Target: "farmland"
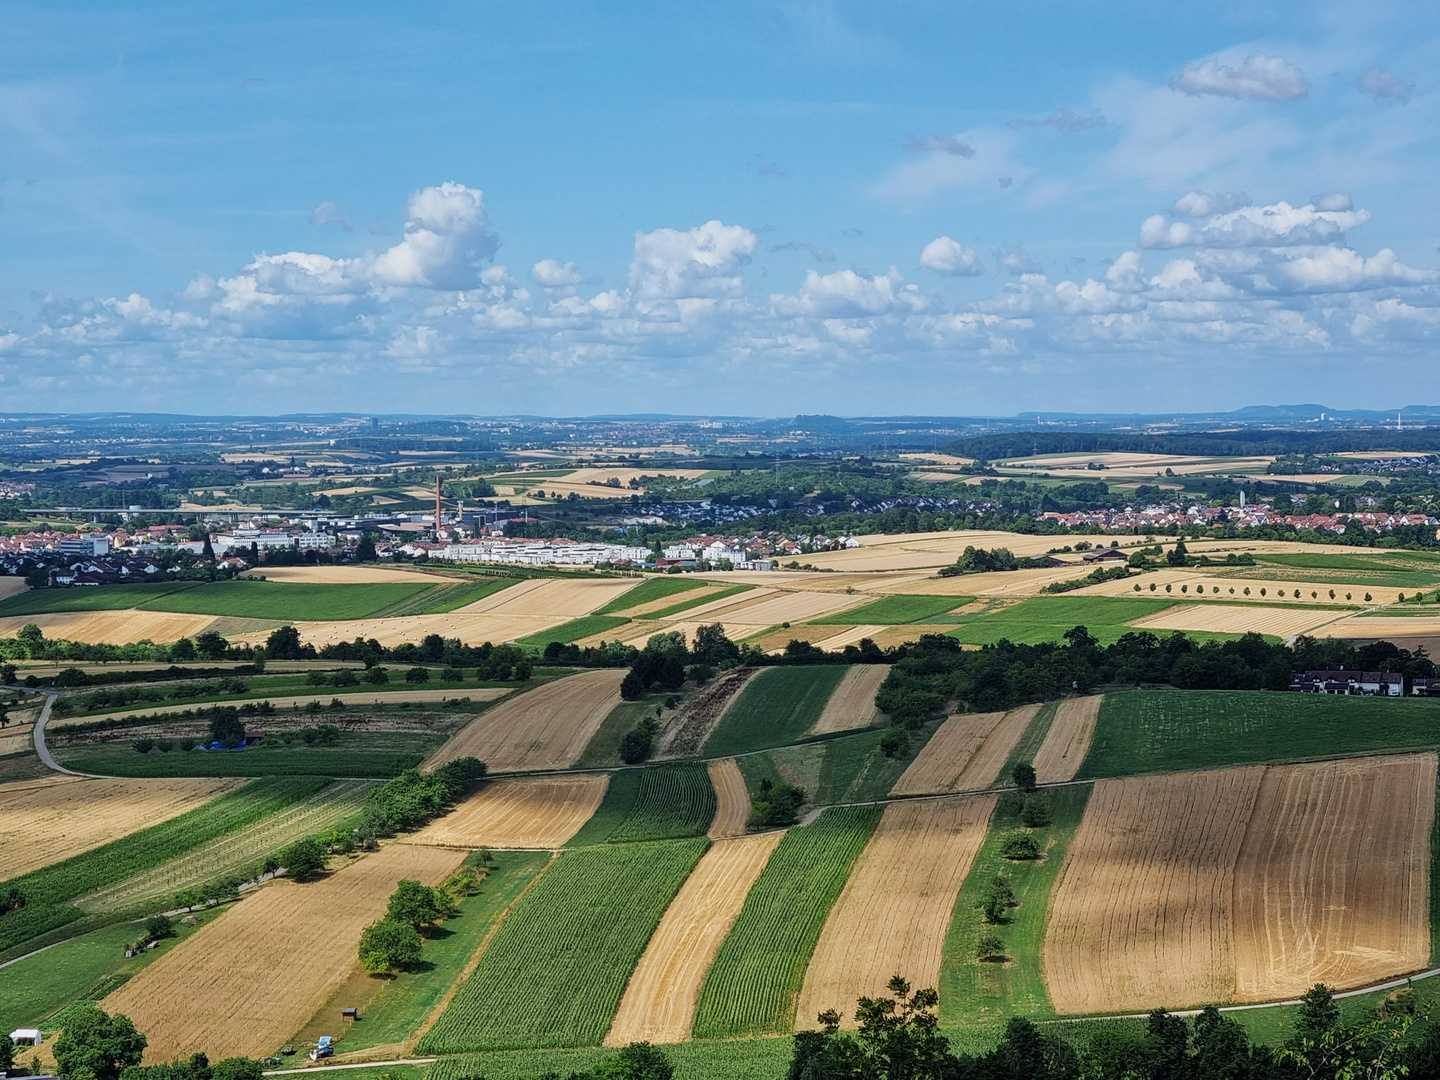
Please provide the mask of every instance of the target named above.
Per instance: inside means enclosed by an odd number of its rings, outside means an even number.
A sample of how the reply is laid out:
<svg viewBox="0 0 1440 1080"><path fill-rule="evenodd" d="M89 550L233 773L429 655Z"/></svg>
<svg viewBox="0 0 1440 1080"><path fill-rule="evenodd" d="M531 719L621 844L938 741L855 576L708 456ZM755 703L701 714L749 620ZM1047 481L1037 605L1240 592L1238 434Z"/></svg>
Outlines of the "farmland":
<svg viewBox="0 0 1440 1080"><path fill-rule="evenodd" d="M634 588L610 601L595 611L595 615L610 615L633 611L693 590L704 588L704 583L677 576L650 578Z"/></svg>
<svg viewBox="0 0 1440 1080"><path fill-rule="evenodd" d="M0 617L59 611L88 611L133 608L154 611L277 620L348 620L372 616L428 590L426 585L414 582L347 584L270 582L250 580L224 582L110 586L75 590L35 590L0 602Z"/></svg>
<svg viewBox="0 0 1440 1080"><path fill-rule="evenodd" d="M1433 746L1439 741L1440 701L1421 699L1387 699L1241 691L1185 691L1141 690L1107 695L1102 703L1090 751L1077 775L1082 778L1115 776Z"/></svg>
<svg viewBox="0 0 1440 1080"><path fill-rule="evenodd" d="M877 714L875 699L876 693L890 671L886 665L870 664L850 667L807 734L826 734L871 725Z"/></svg>
<svg viewBox="0 0 1440 1080"><path fill-rule="evenodd" d="M1039 711L1040 706L1027 706L1001 713L963 714L949 718L923 748L896 783L892 793L902 795L981 790L995 783L1012 752Z"/></svg>
<svg viewBox="0 0 1440 1080"><path fill-rule="evenodd" d="M893 757L884 753L881 745L885 732L872 730L775 749L738 758L738 763L753 797L758 794L762 780L783 781L803 787L813 804L872 800L886 797L910 763L912 753L923 746L930 733L929 729L914 733L910 749Z"/></svg>
<svg viewBox="0 0 1440 1080"><path fill-rule="evenodd" d="M962 596L902 595L896 593L838 613L813 619L811 625L907 624L933 619L967 603L972 598Z"/></svg>
<svg viewBox="0 0 1440 1080"><path fill-rule="evenodd" d="M608 779L603 773L505 779L488 782L451 811L408 838L408 842L460 847L553 848L564 846L596 811L605 795Z"/></svg>
<svg viewBox="0 0 1440 1080"><path fill-rule="evenodd" d="M716 796L705 767L695 762L622 770L612 774L604 799L589 821L569 841L574 847L605 843L622 843L700 836L705 834L715 816Z"/></svg>
<svg viewBox="0 0 1440 1080"><path fill-rule="evenodd" d="M1111 642L1132 629L1128 624L1136 620L1155 615L1173 604L1171 600L1098 597L1061 597L1034 597L989 614L976 615L948 634L963 643L976 645L993 644L1003 639L1024 644L1058 641L1065 632L1078 625L1084 625L1102 644Z"/></svg>
<svg viewBox="0 0 1440 1080"><path fill-rule="evenodd" d="M1100 694L1085 697L1065 699L1059 703L1043 742L1035 754L1032 762L1040 783L1056 783L1073 779L1088 753L1094 733L1103 699Z"/></svg>
<svg viewBox="0 0 1440 1080"><path fill-rule="evenodd" d="M517 643L537 648L542 648L551 642L569 643L595 635L607 633L630 622L626 617L596 614L581 617L567 622L553 628L517 639Z"/></svg>
<svg viewBox="0 0 1440 1080"><path fill-rule="evenodd" d="M706 848L705 840L680 840L641 844L605 845L572 851L561 856L509 915L475 969L418 1048L423 1052L452 1053L475 1049L599 1044L608 1030L630 974L667 907Z"/></svg>
<svg viewBox="0 0 1440 1080"><path fill-rule="evenodd" d="M753 678L726 712L704 746L704 756L724 756L788 744L799 738L815 724L845 673L845 667L833 665L766 669Z"/></svg>
<svg viewBox="0 0 1440 1080"><path fill-rule="evenodd" d="M705 980L697 1007L694 1034L698 1038L782 1033L791 1027L805 970L830 910L843 888L851 866L868 841L881 815L878 807L832 808L808 825L791 829L779 844L750 891Z"/></svg>
<svg viewBox="0 0 1440 1080"><path fill-rule="evenodd" d="M57 751L56 758L72 769L103 775L134 777L239 777L292 776L389 777L416 766L443 742L443 736L403 732L367 732L342 735L340 746L284 745L272 739L239 752L201 751L138 754L129 740L67 747Z"/></svg>

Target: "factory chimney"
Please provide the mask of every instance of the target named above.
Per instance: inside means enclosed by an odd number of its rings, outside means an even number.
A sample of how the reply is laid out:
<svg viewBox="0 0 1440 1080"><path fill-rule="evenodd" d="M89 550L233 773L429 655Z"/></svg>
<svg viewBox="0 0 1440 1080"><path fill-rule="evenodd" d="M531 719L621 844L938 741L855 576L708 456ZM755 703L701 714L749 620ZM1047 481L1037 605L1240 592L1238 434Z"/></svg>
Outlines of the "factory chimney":
<svg viewBox="0 0 1440 1080"><path fill-rule="evenodd" d="M437 474L435 489L435 537L437 541L440 539L441 519L441 480Z"/></svg>

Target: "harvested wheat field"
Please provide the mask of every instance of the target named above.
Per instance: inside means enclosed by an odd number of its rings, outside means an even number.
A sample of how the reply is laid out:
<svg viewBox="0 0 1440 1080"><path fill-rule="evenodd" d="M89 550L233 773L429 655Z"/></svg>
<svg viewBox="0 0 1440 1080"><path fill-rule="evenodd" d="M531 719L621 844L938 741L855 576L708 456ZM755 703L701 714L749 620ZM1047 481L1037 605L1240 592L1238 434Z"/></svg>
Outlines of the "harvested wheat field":
<svg viewBox="0 0 1440 1080"><path fill-rule="evenodd" d="M304 642L318 647L352 641L358 636L368 639L375 638L382 646L391 647L404 642L418 643L428 634L438 634L446 638L458 638L465 644L502 643L549 629L567 620L560 616L533 616L478 614L462 614L458 611L446 614L418 615L336 621L300 621L293 623ZM263 644L270 631L263 629L230 636L232 641Z"/></svg>
<svg viewBox="0 0 1440 1080"><path fill-rule="evenodd" d="M821 637L811 642L825 651L840 651L850 645L857 645L866 638L873 639L887 628L887 624L877 624L865 625L864 624L851 627L839 633ZM783 647L774 651L783 651ZM788 634L789 630L781 633Z"/></svg>
<svg viewBox="0 0 1440 1080"><path fill-rule="evenodd" d="M741 836L745 834L751 807L751 800L745 780L734 757L708 761L706 770L717 797L716 811L708 832L709 836L714 839Z"/></svg>
<svg viewBox="0 0 1440 1080"><path fill-rule="evenodd" d="M959 890L983 842L998 796L982 796L889 803L830 913L807 968L797 1007L797 1024L809 1027L818 1013L863 996L885 996L886 981L900 972L918 988L939 985L943 949ZM845 1024L854 1027L853 1017L847 1014Z"/></svg>
<svg viewBox="0 0 1440 1080"><path fill-rule="evenodd" d="M889 674L890 668L884 664L857 664L850 667L826 704L820 716L807 734L821 734L868 726L876 718L875 696L881 684Z"/></svg>
<svg viewBox="0 0 1440 1080"><path fill-rule="evenodd" d="M701 621L665 622L638 620L615 630L595 635L590 641L617 640L642 649L651 636L663 633L679 632L690 641L702 625L721 625L728 637L735 641L743 641L768 629L767 624L734 623L728 616L722 619L712 618Z"/></svg>
<svg viewBox="0 0 1440 1080"><path fill-rule="evenodd" d="M1428 753L1272 767L1266 770L1235 869L1234 946L1237 1000L1254 1001L1298 996L1317 981L1340 988L1364 985L1425 968L1429 961L1430 838L1436 791L1436 754Z"/></svg>
<svg viewBox="0 0 1440 1080"><path fill-rule="evenodd" d="M503 779L487 783L448 813L405 840L410 843L471 848L534 848L555 849L563 846L591 817L603 799L609 780L608 774L577 774L529 778Z"/></svg>
<svg viewBox="0 0 1440 1080"><path fill-rule="evenodd" d="M924 534L898 534L891 536L865 536L862 548L816 553L805 559L817 567L845 571L903 570L942 566L954 562L967 546L989 549L999 547L1007 548L1017 555L1026 556L1042 554L1055 544L1055 538L994 531L965 530Z"/></svg>
<svg viewBox="0 0 1440 1080"><path fill-rule="evenodd" d="M679 603L686 602L692 603L709 598L723 591L723 586L706 583L697 588L657 599L631 607L621 609L615 613L633 618L637 618L672 607Z"/></svg>
<svg viewBox="0 0 1440 1080"><path fill-rule="evenodd" d="M26 591L28 588L23 577L8 575L0 577L0 601Z"/></svg>
<svg viewBox="0 0 1440 1080"><path fill-rule="evenodd" d="M1328 638L1376 639L1393 640L1403 647L1413 647L1398 639L1404 638L1425 639L1440 639L1440 617L1418 616L1376 616L1372 617L1354 617L1330 624L1318 630L1314 636Z"/></svg>
<svg viewBox="0 0 1440 1080"><path fill-rule="evenodd" d="M995 783L1011 753L1041 706L1031 705L1003 712L953 715L936 732L895 784L891 794L904 795L981 790Z"/></svg>
<svg viewBox="0 0 1440 1080"><path fill-rule="evenodd" d="M1231 604L1190 604L1169 609L1129 624L1138 628L1157 631L1201 631L1239 634L1253 632L1284 637L1295 635L1343 617L1344 613L1330 609L1307 609L1295 607L1268 607Z"/></svg>
<svg viewBox="0 0 1440 1080"><path fill-rule="evenodd" d="M711 845L668 907L629 980L604 1045L621 1046L638 1041L669 1043L688 1041L701 989L710 965L739 913L750 889L785 832L777 831L717 841Z"/></svg>
<svg viewBox="0 0 1440 1080"><path fill-rule="evenodd" d="M549 578L526 581L494 593L458 610L465 615L481 613L500 616L508 615L532 617L541 616L568 620L588 615L639 584L639 579L611 579L583 578L569 579Z"/></svg>
<svg viewBox="0 0 1440 1080"><path fill-rule="evenodd" d="M288 709L304 706L318 700L327 705L330 699L337 697L349 708L407 703L441 702L445 700L467 697L472 701L493 701L512 692L505 687L481 687L453 689L399 689L392 691L335 694L331 688L320 687L308 694L266 698L275 709ZM68 726L112 718L171 714L235 703L233 699L229 701L219 701L123 710L116 712L67 716L63 722L54 722L48 729L60 734Z"/></svg>
<svg viewBox="0 0 1440 1080"><path fill-rule="evenodd" d="M794 591L778 593L744 605L726 613L726 621L732 620L766 627L785 622L798 622L834 613L865 601L867 597L830 593ZM695 608L684 613L686 619L699 618Z"/></svg>
<svg viewBox="0 0 1440 1080"><path fill-rule="evenodd" d="M125 609L107 611L54 613L0 618L0 637L14 637L25 624L37 624L49 640L60 639L92 644L133 644L143 640L164 643L199 635L215 621L215 616Z"/></svg>
<svg viewBox="0 0 1440 1080"><path fill-rule="evenodd" d="M625 671L605 668L562 678L511 698L472 720L427 760L424 767L432 769L462 756L474 756L487 764L491 771L567 768L573 765L610 711L620 700L619 690Z"/></svg>
<svg viewBox="0 0 1440 1080"><path fill-rule="evenodd" d="M876 593L902 593L922 595L966 597L970 596L1019 597L1039 595L1044 586L1057 582L1071 580L1085 575L1090 569L1079 565L1067 565L1058 567L961 575L948 578L931 577L910 583L876 588Z"/></svg>
<svg viewBox="0 0 1440 1080"><path fill-rule="evenodd" d="M105 779L63 783L38 784L30 780L24 789L4 799L0 820L0 881L47 866L110 842L135 831L169 820L243 785L245 780L185 779Z"/></svg>
<svg viewBox="0 0 1440 1080"><path fill-rule="evenodd" d="M1050 903L1043 957L1051 1001L1059 1014L1129 1012L1230 1000L1235 996L1234 927L1235 867L1266 768L1251 767L1097 782L1063 866Z"/></svg>
<svg viewBox="0 0 1440 1080"><path fill-rule="evenodd" d="M29 793L66 784L85 782L83 777L63 774L52 774L43 777L0 783L0 803L5 803Z"/></svg>
<svg viewBox="0 0 1440 1080"><path fill-rule="evenodd" d="M384 916L390 895L401 878L437 884L466 857L463 851L409 844L392 844L345 865L322 880L304 885L281 879L269 883L165 954L104 1000L103 1009L128 1015L149 1040L145 1053L147 1064L172 1060L203 1046L214 1060L234 1055L257 1057L272 1053L299 1029L354 970L357 944L364 926Z"/></svg>
<svg viewBox="0 0 1440 1080"><path fill-rule="evenodd" d="M413 570L393 569L378 566L336 565L295 566L291 567L266 565L259 573L268 581L302 583L347 584L384 583L422 583L432 585L463 583L466 579L421 573Z"/></svg>
<svg viewBox="0 0 1440 1080"><path fill-rule="evenodd" d="M1033 761L1039 783L1056 783L1072 780L1088 752L1094 732L1103 695L1093 695L1084 697L1064 699L1060 702L1045 738Z"/></svg>

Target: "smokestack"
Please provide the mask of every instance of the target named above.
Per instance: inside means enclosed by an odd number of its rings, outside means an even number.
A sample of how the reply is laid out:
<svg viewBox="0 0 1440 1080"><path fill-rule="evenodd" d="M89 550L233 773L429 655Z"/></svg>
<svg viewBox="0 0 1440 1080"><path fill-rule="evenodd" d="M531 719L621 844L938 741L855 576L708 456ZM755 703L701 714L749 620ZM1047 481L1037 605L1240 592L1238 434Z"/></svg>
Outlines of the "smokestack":
<svg viewBox="0 0 1440 1080"><path fill-rule="evenodd" d="M435 487L435 532L436 538L438 541L441 525L441 481L439 476L437 475Z"/></svg>

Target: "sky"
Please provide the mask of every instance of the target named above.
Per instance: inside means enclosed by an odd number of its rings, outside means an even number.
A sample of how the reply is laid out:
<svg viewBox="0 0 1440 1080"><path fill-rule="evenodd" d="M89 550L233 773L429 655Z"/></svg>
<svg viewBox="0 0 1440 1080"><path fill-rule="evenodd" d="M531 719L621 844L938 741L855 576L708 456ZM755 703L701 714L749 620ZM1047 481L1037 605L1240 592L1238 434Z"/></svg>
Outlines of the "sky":
<svg viewBox="0 0 1440 1080"><path fill-rule="evenodd" d="M1440 6L1374 0L1364 3L971 2L397 3L20 3L7 4L0 67L0 412L144 410L216 414L309 412L576 415L604 413L930 415L1209 410L1305 401L1369 409L1440 401Z"/></svg>

